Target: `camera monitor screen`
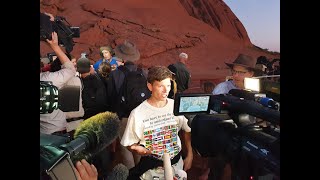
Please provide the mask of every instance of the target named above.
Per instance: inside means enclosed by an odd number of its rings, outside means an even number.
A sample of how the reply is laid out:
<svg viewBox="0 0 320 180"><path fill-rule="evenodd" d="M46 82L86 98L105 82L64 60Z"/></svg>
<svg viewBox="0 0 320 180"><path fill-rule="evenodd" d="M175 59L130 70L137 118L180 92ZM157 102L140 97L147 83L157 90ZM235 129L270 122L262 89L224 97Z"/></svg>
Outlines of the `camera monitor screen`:
<svg viewBox="0 0 320 180"><path fill-rule="evenodd" d="M177 94L175 98L174 107L174 115L194 114L204 113L206 114L210 112L209 104L210 102L211 94Z"/></svg>

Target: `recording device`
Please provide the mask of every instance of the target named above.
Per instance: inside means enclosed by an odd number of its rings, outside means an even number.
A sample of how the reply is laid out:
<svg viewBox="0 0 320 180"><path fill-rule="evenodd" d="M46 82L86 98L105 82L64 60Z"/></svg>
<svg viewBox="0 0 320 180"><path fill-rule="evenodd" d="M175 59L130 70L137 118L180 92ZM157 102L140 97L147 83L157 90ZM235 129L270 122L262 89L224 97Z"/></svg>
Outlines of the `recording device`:
<svg viewBox="0 0 320 180"><path fill-rule="evenodd" d="M230 94L237 97L255 101L263 105L263 106L277 110L281 109L280 108L280 103L273 100L272 98L266 97L266 94L256 93L251 91L239 89L232 89L229 91L229 95Z"/></svg>
<svg viewBox="0 0 320 180"><path fill-rule="evenodd" d="M271 72L272 74L276 74L278 75L280 74L280 59L276 58L271 61L269 61L265 56L261 56L257 58L256 66L258 64L264 65L267 69L266 71L267 71L270 76ZM279 65L279 66L274 66L275 62L276 64L278 61Z"/></svg>
<svg viewBox="0 0 320 180"><path fill-rule="evenodd" d="M80 28L78 27L71 26L67 21L65 17L60 16L56 16L52 22L50 19L50 17L43 13L40 13L40 40L42 41L46 41L46 39L52 40L51 34L52 32L56 32L58 36L59 45L64 46L66 50L67 53L70 53L73 49L74 43L73 38L79 38L80 36Z"/></svg>
<svg viewBox="0 0 320 180"><path fill-rule="evenodd" d="M235 89L230 90L229 94L231 94L235 96L244 98L248 100L254 100L264 105L264 106L279 110L280 110L280 84L281 83L276 80L277 79L273 80L268 79L269 77L276 78L280 78L280 75L276 75L272 76L264 76L248 78L244 78L244 82L245 90Z"/></svg>
<svg viewBox="0 0 320 180"><path fill-rule="evenodd" d="M87 58L87 54L88 53L84 52L82 54L81 52L81 57L79 58Z"/></svg>
<svg viewBox="0 0 320 180"><path fill-rule="evenodd" d="M50 63L54 61L55 59L56 61L57 55L56 56L55 52L50 52L52 53L47 53L47 58L48 58Z"/></svg>
<svg viewBox="0 0 320 180"><path fill-rule="evenodd" d="M65 112L75 111L79 111L79 109L80 87L78 86L67 85L59 89L55 86L53 85L51 81L40 81L40 114L45 114L52 113L54 110L59 109Z"/></svg>
<svg viewBox="0 0 320 180"><path fill-rule="evenodd" d="M195 115L191 122L192 133L191 138L192 147L198 154L204 157L221 157L231 164L233 176L243 179L249 179L250 175L256 177L265 175L270 173L276 176L280 175L280 111L261 103L258 98L251 94L247 94L243 91L236 95L226 94L215 95L209 94L176 94L174 104L174 115ZM260 126L258 121L251 122L239 120L242 115L251 115L254 119L259 118L266 122L267 126ZM244 163L248 165L247 170L244 166ZM241 93L241 97L236 97ZM231 92L236 94L238 91Z"/></svg>
<svg viewBox="0 0 320 180"><path fill-rule="evenodd" d="M53 110L58 109L58 88L51 83L53 82L47 81L40 81L40 114L45 114L54 112L53 111Z"/></svg>
<svg viewBox="0 0 320 180"><path fill-rule="evenodd" d="M84 158L90 161L89 157L90 158L94 156L110 144L117 138L119 133L120 123L118 116L114 113L108 112L103 112L105 113L100 113L87 119L79 125L79 126L75 131L74 140L70 141L70 139L59 136L43 134L40 134L40 177L46 177L45 175L50 176L54 180L75 180L76 178L73 168L76 161ZM121 166L117 168L121 170ZM121 172L126 172L122 170Z"/></svg>
<svg viewBox="0 0 320 180"><path fill-rule="evenodd" d="M177 115L199 114L209 114L210 110L209 102L210 102L212 94L191 94L193 95L187 94L179 94L175 100L174 107L174 114Z"/></svg>
<svg viewBox="0 0 320 180"><path fill-rule="evenodd" d="M277 102L280 102L280 75L264 75L266 76L261 76L249 78L244 78L244 82L245 90L251 91L252 92L256 94L262 94L266 95L263 97L268 97L272 99Z"/></svg>
<svg viewBox="0 0 320 180"><path fill-rule="evenodd" d="M168 180L174 179L174 176L172 170L172 165L170 159L170 154L167 152L166 151L163 155L163 159L164 175L165 179Z"/></svg>

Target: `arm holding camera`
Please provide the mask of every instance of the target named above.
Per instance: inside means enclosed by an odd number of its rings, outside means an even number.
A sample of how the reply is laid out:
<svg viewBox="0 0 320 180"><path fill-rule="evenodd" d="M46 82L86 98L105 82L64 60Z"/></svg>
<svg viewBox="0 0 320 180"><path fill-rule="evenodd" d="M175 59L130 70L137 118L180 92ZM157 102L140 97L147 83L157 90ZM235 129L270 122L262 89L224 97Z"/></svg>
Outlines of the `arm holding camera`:
<svg viewBox="0 0 320 180"><path fill-rule="evenodd" d="M50 21L54 21L54 16L52 14L44 12L44 14L50 17Z"/></svg>
<svg viewBox="0 0 320 180"><path fill-rule="evenodd" d="M41 73L40 75L40 79L43 81L52 81L53 85L57 86L59 90L68 80L70 80L74 75L75 77L76 70L69 58L67 56L61 48L58 43L58 36L56 32L52 32L52 40L46 39L46 41L55 53L60 61L62 65L62 69L59 70L54 72L49 72Z"/></svg>
<svg viewBox="0 0 320 180"><path fill-rule="evenodd" d="M46 39L48 40L46 40L57 56L61 62L62 66L65 62L71 61L70 60L67 56L62 50L58 43L58 36L56 32L52 32L52 40Z"/></svg>

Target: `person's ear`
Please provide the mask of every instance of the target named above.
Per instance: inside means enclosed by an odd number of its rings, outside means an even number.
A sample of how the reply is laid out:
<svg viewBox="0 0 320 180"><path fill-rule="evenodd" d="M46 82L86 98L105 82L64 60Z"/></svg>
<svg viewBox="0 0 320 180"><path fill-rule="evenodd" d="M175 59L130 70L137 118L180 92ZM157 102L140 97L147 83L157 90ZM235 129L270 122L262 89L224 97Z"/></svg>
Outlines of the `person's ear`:
<svg viewBox="0 0 320 180"><path fill-rule="evenodd" d="M249 71L249 76L252 77L254 76L254 71Z"/></svg>
<svg viewBox="0 0 320 180"><path fill-rule="evenodd" d="M152 92L152 84L148 82L147 81L147 86L150 91Z"/></svg>

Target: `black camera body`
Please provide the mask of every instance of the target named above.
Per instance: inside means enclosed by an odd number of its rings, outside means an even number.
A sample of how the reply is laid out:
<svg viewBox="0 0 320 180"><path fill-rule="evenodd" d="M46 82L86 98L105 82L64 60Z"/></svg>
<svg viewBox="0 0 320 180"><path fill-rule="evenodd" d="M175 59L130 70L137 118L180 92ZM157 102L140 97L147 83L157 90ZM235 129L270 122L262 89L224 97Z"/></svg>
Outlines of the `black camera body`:
<svg viewBox="0 0 320 180"><path fill-rule="evenodd" d="M211 94L176 94L175 98L174 111L174 115L196 115L190 121L192 131L191 138L191 143L193 148L200 156L213 158L222 157L226 163L230 163L232 167L233 177L243 179L247 179L251 176L257 177L272 174L279 176L280 172L280 129L275 128L280 124L280 111L267 107L253 100L248 100L228 94L213 95ZM252 122L240 118L241 115L246 115L262 119L269 123L267 127L259 126L257 122Z"/></svg>
<svg viewBox="0 0 320 180"><path fill-rule="evenodd" d="M52 53L47 53L47 58L48 58L50 63L54 61L57 57L57 56L55 52L50 52Z"/></svg>
<svg viewBox="0 0 320 180"><path fill-rule="evenodd" d="M79 111L79 105L80 91L81 91L79 86L70 85L66 85L63 87L59 89L50 81L40 81L40 114L47 114L51 113L55 110L59 109L64 112Z"/></svg>
<svg viewBox="0 0 320 180"><path fill-rule="evenodd" d="M46 41L46 39L52 40L51 34L52 32L56 32L58 36L59 41L58 44L64 46L68 54L69 53L73 50L74 43L73 38L79 38L80 36L80 28L78 27L70 26L70 25L66 20L64 17L58 16L55 17L54 21L51 21L49 16L45 15L47 14L40 13L40 40L42 41Z"/></svg>

